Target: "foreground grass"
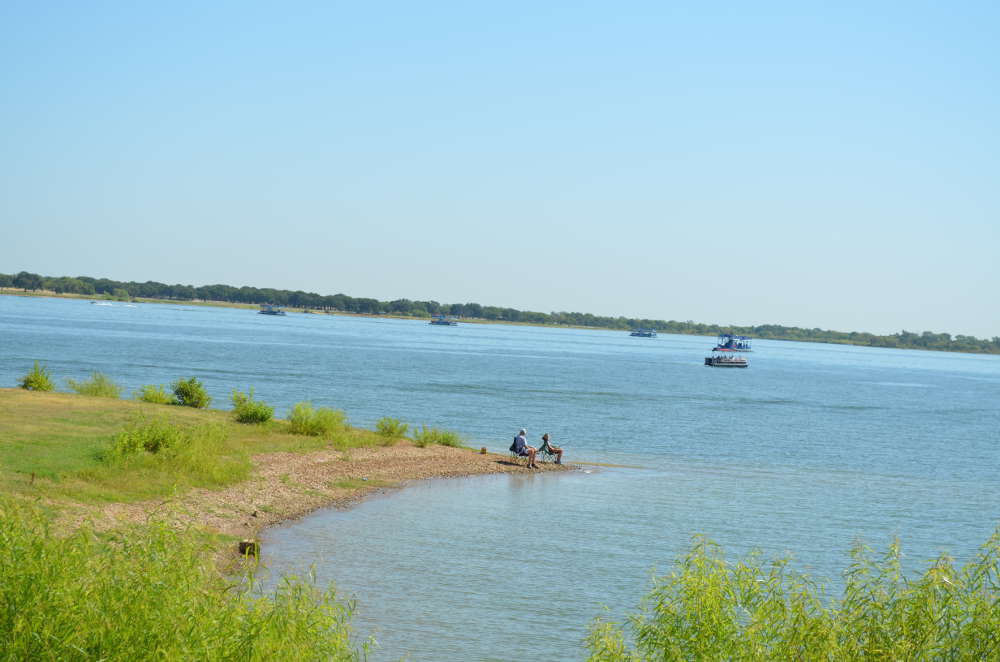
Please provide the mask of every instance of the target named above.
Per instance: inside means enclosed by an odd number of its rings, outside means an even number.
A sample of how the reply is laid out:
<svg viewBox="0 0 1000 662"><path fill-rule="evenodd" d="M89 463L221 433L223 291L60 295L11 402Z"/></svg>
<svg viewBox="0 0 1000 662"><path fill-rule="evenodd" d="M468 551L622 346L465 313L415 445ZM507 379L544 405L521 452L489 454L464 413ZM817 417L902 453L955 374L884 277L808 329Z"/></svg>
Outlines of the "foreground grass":
<svg viewBox="0 0 1000 662"><path fill-rule="evenodd" d="M284 420L249 426L235 423L232 413L72 394L31 392L20 389L0 389L0 493L81 502L127 502L170 496L197 487L216 488L245 480L251 468L252 455L271 452L307 452L326 448L341 449L386 445L393 441L375 432L343 425L323 436L295 435ZM125 461L109 461L109 451L117 434L142 422L162 421L208 441L185 449L184 453L140 454ZM210 429L211 434L195 434Z"/></svg>
<svg viewBox="0 0 1000 662"><path fill-rule="evenodd" d="M591 654L587 662L647 662L666 660L801 661L965 661L1000 660L1000 530L983 547L975 559L959 569L946 555L935 560L923 575L910 580L901 573L899 543L894 543L882 558L876 558L868 548L855 547L853 563L844 574L845 588L839 600L829 600L821 587L791 570L787 558L765 563L756 555L735 563L726 561L720 548L705 539L698 540L686 557L677 561L669 574L654 579L654 587L625 627L599 619L592 625L588 641Z"/></svg>
<svg viewBox="0 0 1000 662"><path fill-rule="evenodd" d="M214 569L201 535L188 531L176 531L156 523L127 528L99 537L84 528L64 537L53 535L47 517L36 509L0 496L0 660L307 660L355 661L364 657L349 641L351 606L338 601L333 590L319 590L310 582L289 577L272 595L254 592L252 575L228 581Z"/></svg>

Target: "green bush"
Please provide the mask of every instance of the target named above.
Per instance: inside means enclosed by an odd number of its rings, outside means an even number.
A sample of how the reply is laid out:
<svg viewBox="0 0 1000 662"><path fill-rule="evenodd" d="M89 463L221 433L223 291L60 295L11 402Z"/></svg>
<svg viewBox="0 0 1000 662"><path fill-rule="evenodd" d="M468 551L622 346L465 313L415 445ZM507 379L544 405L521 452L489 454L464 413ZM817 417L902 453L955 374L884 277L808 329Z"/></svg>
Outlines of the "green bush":
<svg viewBox="0 0 1000 662"><path fill-rule="evenodd" d="M72 379L67 379L66 381L69 388L79 394L100 397L119 398L123 389L108 377L102 373L94 371L89 379L79 382Z"/></svg>
<svg viewBox="0 0 1000 662"><path fill-rule="evenodd" d="M55 390L55 385L47 368L41 365L35 360L33 369L19 380L19 385L22 389L37 391L51 391Z"/></svg>
<svg viewBox="0 0 1000 662"><path fill-rule="evenodd" d="M202 383L194 377L185 380L181 378L172 384L174 396L172 404L197 408L207 408L211 401L211 397L209 396Z"/></svg>
<svg viewBox="0 0 1000 662"><path fill-rule="evenodd" d="M668 575L654 578L654 588L627 623L633 642L628 641L623 627L599 619L592 624L587 641L590 652L589 662L641 662L667 660L744 660L763 661L808 660L866 661L925 660L996 660L1000 625L1000 529L972 561L959 570L947 556L940 556L921 577L910 580L901 575L899 542L893 544L882 559L874 560L869 549L859 546L853 551L854 561L845 574L846 585L841 599L831 604L818 585L789 569L787 558L764 564L756 554L738 563L728 563L717 546L701 538Z"/></svg>
<svg viewBox="0 0 1000 662"><path fill-rule="evenodd" d="M456 432L434 428L429 428L425 425L419 430L414 433L414 443L420 447L425 447L430 444L436 444L454 447L461 447L463 439Z"/></svg>
<svg viewBox="0 0 1000 662"><path fill-rule="evenodd" d="M225 426L217 423L189 426L172 424L162 417L151 420L140 414L127 423L111 440L102 457L108 465L171 475L178 486L223 486L243 480L248 476L252 466L245 449L228 445L228 432Z"/></svg>
<svg viewBox="0 0 1000 662"><path fill-rule="evenodd" d="M169 525L153 522L99 535L84 528L68 535L57 532L49 517L36 508L0 498L0 649L0 660L181 660L269 662L275 660L329 660L335 662L356 662L365 658L367 643L359 651L350 639L352 604L339 601L333 589L319 590L312 580L285 578L272 593L261 592L253 574L226 578L217 571L204 538L190 530L175 531Z"/></svg>
<svg viewBox="0 0 1000 662"><path fill-rule="evenodd" d="M234 390L231 397L234 409L234 417L237 422L248 424L258 424L265 423L271 420L273 416L274 408L264 403L253 399L254 390L251 388L247 394Z"/></svg>
<svg viewBox="0 0 1000 662"><path fill-rule="evenodd" d="M409 428L408 424L398 419L389 417L383 417L376 422L376 431L378 434L388 438L400 438L405 436Z"/></svg>
<svg viewBox="0 0 1000 662"><path fill-rule="evenodd" d="M310 402L300 402L295 405L288 419L292 433L313 436L320 436L329 437L335 433L343 430L346 425L346 415L343 411L322 407L315 410Z"/></svg>
<svg viewBox="0 0 1000 662"><path fill-rule="evenodd" d="M173 400L172 396L167 392L165 386L161 385L144 385L134 393L135 399L145 402L157 404L171 404Z"/></svg>
<svg viewBox="0 0 1000 662"><path fill-rule="evenodd" d="M188 442L188 433L182 428L172 424L163 419L157 419L150 421L140 417L129 423L113 437L111 448L108 456L122 460L126 460L140 452L155 454L167 449L176 448Z"/></svg>

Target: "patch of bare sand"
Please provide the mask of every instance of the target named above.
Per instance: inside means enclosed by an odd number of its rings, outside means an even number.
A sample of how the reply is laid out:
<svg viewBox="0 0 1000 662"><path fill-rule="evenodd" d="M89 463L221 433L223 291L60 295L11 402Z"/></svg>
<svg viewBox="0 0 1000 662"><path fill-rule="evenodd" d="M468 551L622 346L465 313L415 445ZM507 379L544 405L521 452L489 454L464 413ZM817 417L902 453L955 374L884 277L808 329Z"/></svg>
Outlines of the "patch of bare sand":
<svg viewBox="0 0 1000 662"><path fill-rule="evenodd" d="M321 507L346 507L377 490L415 480L515 472L526 473L570 470L570 465L540 463L538 469L530 469L501 455L481 453L467 449L435 445L420 448L406 441L389 447L356 448L345 451L329 450L305 454L276 452L253 457L255 468L249 480L221 490L196 489L175 499L122 504L110 504L102 508L95 524L142 521L154 516L163 516L178 523L199 526L218 533L245 539L255 538L261 529L279 522L300 517ZM353 487L364 478L373 486Z"/></svg>

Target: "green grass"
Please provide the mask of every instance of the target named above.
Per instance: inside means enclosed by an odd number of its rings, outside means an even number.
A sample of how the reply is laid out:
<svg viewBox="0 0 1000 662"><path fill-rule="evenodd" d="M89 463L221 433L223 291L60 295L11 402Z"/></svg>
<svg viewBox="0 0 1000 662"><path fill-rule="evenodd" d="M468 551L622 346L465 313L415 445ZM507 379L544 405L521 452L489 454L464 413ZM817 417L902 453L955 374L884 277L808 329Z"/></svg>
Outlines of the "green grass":
<svg viewBox="0 0 1000 662"><path fill-rule="evenodd" d="M379 434L392 441L405 437L409 427L408 424L398 419L390 417L382 417L377 421L375 430Z"/></svg>
<svg viewBox="0 0 1000 662"><path fill-rule="evenodd" d="M414 433L413 438L415 444L420 447L425 447L431 444L437 444L454 447L461 447L463 440L456 432L441 429L433 427L421 426L421 428Z"/></svg>
<svg viewBox="0 0 1000 662"><path fill-rule="evenodd" d="M338 600L333 589L321 590L310 581L287 577L272 594L253 592L253 575L227 580L215 570L203 535L188 531L176 531L156 523L132 527L99 537L84 527L66 536L53 535L48 519L37 510L2 497L0 509L0 661L181 660L312 660L357 661L365 656L349 640L352 605Z"/></svg>
<svg viewBox="0 0 1000 662"><path fill-rule="evenodd" d="M82 381L78 381L68 378L66 381L69 388L78 394L98 397L119 398L123 388L117 384L107 376L102 373L96 371L91 374L90 378Z"/></svg>
<svg viewBox="0 0 1000 662"><path fill-rule="evenodd" d="M169 407L133 400L118 400L53 392L47 393L0 388L0 492L36 498L86 503L121 502L161 498L183 493L194 487L214 488L244 479L253 454L273 452L307 452L331 448L344 451L351 448L383 445L386 439L373 431L341 426L331 438L293 434L289 422L273 420L256 426L234 423L231 412L183 407ZM110 461L112 442L129 427L143 424L151 425L155 420L178 429L186 440L190 435L192 443L168 453L137 453L126 461ZM217 432L194 433L213 429Z"/></svg>
<svg viewBox="0 0 1000 662"><path fill-rule="evenodd" d="M787 558L765 564L757 554L737 562L728 562L719 547L703 539L664 576L654 578L654 587L625 626L602 620L593 622L588 638L589 662L648 662L664 660L828 661L977 660L1000 660L1000 530L982 548L978 557L960 569L946 555L936 559L922 576L907 579L900 570L900 546L895 542L881 558L874 558L870 549L859 546L854 549L854 561L844 574L846 585L841 597L834 602L810 578L790 571Z"/></svg>
<svg viewBox="0 0 1000 662"><path fill-rule="evenodd" d="M291 431L296 434L321 437L331 439L339 432L343 431L346 426L346 415L343 411L322 407L315 410L310 402L302 402L295 404L288 418Z"/></svg>
<svg viewBox="0 0 1000 662"><path fill-rule="evenodd" d="M134 399L141 401L156 404L171 404L173 400L172 394L168 393L164 385L144 385L134 392Z"/></svg>
<svg viewBox="0 0 1000 662"><path fill-rule="evenodd" d="M220 487L243 481L247 478L252 467L249 456L240 446L229 444L229 428L220 421L192 426L184 426L171 423L163 416L153 419L138 415L126 424L111 440L100 455L105 467L78 474L87 475L95 482L101 482L109 472L113 475L121 470L147 475L170 477L172 490L181 487Z"/></svg>

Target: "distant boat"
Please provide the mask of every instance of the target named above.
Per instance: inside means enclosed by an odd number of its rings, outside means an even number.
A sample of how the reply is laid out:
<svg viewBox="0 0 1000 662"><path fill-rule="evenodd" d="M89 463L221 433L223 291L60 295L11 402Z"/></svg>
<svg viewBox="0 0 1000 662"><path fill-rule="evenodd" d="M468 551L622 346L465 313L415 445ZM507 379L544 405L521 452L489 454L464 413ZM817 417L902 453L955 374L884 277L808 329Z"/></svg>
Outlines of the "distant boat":
<svg viewBox="0 0 1000 662"><path fill-rule="evenodd" d="M633 330L630 334L630 336L639 337L656 337L656 331L651 329L644 329L641 328Z"/></svg>
<svg viewBox="0 0 1000 662"><path fill-rule="evenodd" d="M259 312L260 314L271 315L279 315L283 316L287 314L276 305L270 304L261 304Z"/></svg>
<svg viewBox="0 0 1000 662"><path fill-rule="evenodd" d="M711 355L704 358L704 365L714 367L741 368L745 368L749 367L749 361L744 357L733 354L737 350L714 348Z"/></svg>
<svg viewBox="0 0 1000 662"><path fill-rule="evenodd" d="M741 352L748 352L752 351L751 346L751 338L748 336L735 335L730 333L720 333L717 340L716 350L725 350Z"/></svg>
<svg viewBox="0 0 1000 662"><path fill-rule="evenodd" d="M434 315L429 323L433 325L452 326L456 326L459 324L456 320L448 318L444 315Z"/></svg>
<svg viewBox="0 0 1000 662"><path fill-rule="evenodd" d="M90 301L91 304L102 306L112 306L114 305L110 302L104 301L99 302L97 301Z"/></svg>

